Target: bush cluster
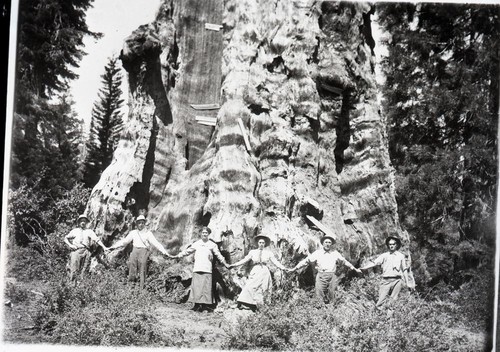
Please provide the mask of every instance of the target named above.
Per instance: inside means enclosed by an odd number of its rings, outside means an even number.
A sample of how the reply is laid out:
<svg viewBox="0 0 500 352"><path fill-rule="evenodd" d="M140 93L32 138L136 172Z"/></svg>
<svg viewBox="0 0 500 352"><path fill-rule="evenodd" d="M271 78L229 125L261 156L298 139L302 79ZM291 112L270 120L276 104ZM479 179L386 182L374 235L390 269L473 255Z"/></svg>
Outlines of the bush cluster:
<svg viewBox="0 0 500 352"><path fill-rule="evenodd" d="M19 303L23 302L27 300L29 295L27 290L24 288L20 287L17 285L7 282L4 288L4 294L5 300L9 300L13 303Z"/></svg>
<svg viewBox="0 0 500 352"><path fill-rule="evenodd" d="M172 346L181 347L186 345L183 329L175 329L168 331L163 331L153 312L158 300L146 291L132 290L121 277L121 273L110 270L95 272L83 279L76 288L66 280L62 280L56 283L54 287L44 292L46 299L34 315L35 328L42 342L65 344L86 345L131 346Z"/></svg>
<svg viewBox="0 0 500 352"><path fill-rule="evenodd" d="M477 351L487 350L487 334L489 319L479 316L490 306L485 300L484 286L486 281L492 282L492 271L482 277L475 278L467 286L453 292L450 286L448 293L452 299L447 301L437 300L404 291L397 302L393 303L391 314L386 309L376 310L375 305L379 278L357 278L351 281L348 286L339 287L332 303L326 305L314 298L312 292L299 291L294 293L292 299L288 293L276 292L272 298L273 304L263 307L254 315L244 320L240 320L237 326L227 329L228 337L226 348L245 350L316 351L325 349L339 351ZM479 298L477 305L481 305L482 309L474 315L462 313L469 303L466 299Z"/></svg>
<svg viewBox="0 0 500 352"><path fill-rule="evenodd" d="M30 244L42 247L46 244L44 242L60 225L67 226L74 225L79 213L83 212L90 194L90 189L86 188L81 184L76 184L71 190L60 190L57 198L49 191L39 185L40 180L36 179L31 185L24 180L20 186L9 191L8 216L8 224L11 237L17 244L24 245Z"/></svg>
<svg viewBox="0 0 500 352"><path fill-rule="evenodd" d="M11 243L7 251L8 259L6 269L7 276L15 278L22 281L35 281L39 280L46 281L54 281L65 275L67 259L69 255L69 250L63 241L67 229L59 226L59 230L52 234L45 240L43 241L43 245L37 244L29 245L25 247L21 247Z"/></svg>

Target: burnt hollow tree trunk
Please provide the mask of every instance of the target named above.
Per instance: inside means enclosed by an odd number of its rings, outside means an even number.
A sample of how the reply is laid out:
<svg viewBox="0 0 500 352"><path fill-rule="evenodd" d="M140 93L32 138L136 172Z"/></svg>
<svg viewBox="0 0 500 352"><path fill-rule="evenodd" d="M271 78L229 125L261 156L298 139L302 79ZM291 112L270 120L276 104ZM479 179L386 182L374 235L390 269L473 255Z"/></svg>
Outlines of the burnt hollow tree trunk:
<svg viewBox="0 0 500 352"><path fill-rule="evenodd" d="M147 213L150 227L173 254L196 239L202 226L209 225L215 241L222 243L232 262L242 258L252 246L254 235L261 233L269 236L276 250L279 240L286 240L298 254L315 249L322 234L306 216L317 219L337 236L339 250L354 263L364 251L369 255L382 251L387 234L400 233L394 190L393 171L389 161L385 120L379 110L375 80L373 46L370 25L371 8L369 4L278 0L167 0L161 5L155 22L139 28L126 39L121 57L130 85L130 115L112 162L94 188L87 209L95 228L113 239L121 236L130 229L133 217L143 208ZM200 124L196 116L217 118L215 126ZM218 104L219 108L196 110L190 104ZM206 23L222 26L219 30L206 29ZM244 136L248 138L250 149L246 148Z"/></svg>

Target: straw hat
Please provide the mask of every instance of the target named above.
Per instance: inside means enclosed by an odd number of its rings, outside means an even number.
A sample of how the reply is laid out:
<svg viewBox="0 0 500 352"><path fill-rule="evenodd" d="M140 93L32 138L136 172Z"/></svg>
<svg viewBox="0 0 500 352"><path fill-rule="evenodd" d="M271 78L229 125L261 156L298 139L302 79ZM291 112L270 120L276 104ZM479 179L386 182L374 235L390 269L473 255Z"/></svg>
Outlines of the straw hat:
<svg viewBox="0 0 500 352"><path fill-rule="evenodd" d="M265 245L266 247L269 246L271 241L270 238L264 235L259 235L254 238L254 239L257 244L259 240L263 239L265 241Z"/></svg>
<svg viewBox="0 0 500 352"><path fill-rule="evenodd" d="M332 244L336 242L334 238L330 236L326 235L322 237L320 241L322 245L323 243L326 239L330 239L332 243Z"/></svg>

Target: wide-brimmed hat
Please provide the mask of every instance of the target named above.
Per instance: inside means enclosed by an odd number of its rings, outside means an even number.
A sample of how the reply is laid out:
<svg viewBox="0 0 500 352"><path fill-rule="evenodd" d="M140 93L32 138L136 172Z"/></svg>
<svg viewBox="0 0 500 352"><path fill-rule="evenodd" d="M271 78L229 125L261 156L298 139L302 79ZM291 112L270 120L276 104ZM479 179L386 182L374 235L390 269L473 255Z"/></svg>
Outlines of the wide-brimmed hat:
<svg viewBox="0 0 500 352"><path fill-rule="evenodd" d="M89 221L89 220L87 216L83 214L78 217L78 222L81 222L79 221L83 219L86 220L88 223Z"/></svg>
<svg viewBox="0 0 500 352"><path fill-rule="evenodd" d="M265 241L265 245L266 247L269 246L271 241L270 238L264 235L259 235L254 238L254 240L257 244L259 240L263 239Z"/></svg>
<svg viewBox="0 0 500 352"><path fill-rule="evenodd" d="M136 223L140 221L142 221L146 222L146 219L144 215L139 215L136 219L135 221Z"/></svg>
<svg viewBox="0 0 500 352"><path fill-rule="evenodd" d="M401 247L402 243L400 238L398 236L390 235L386 238L385 243L388 248L389 246L389 241L392 239L396 241L396 244L397 250Z"/></svg>
<svg viewBox="0 0 500 352"><path fill-rule="evenodd" d="M329 239L333 242L331 243L335 243L336 242L335 238L334 238L331 236L326 235L324 236L320 239L321 244L323 244L323 242L327 239Z"/></svg>

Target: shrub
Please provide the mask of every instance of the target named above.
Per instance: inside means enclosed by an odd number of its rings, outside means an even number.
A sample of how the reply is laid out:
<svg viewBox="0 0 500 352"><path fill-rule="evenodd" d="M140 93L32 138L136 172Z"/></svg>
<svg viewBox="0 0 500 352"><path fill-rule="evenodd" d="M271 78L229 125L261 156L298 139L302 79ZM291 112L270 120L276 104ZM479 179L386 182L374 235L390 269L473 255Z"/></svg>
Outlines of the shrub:
<svg viewBox="0 0 500 352"><path fill-rule="evenodd" d="M400 298L392 306L393 313L389 315L386 309L376 311L375 306L379 278L358 278L351 281L348 287L339 287L331 304L326 305L311 296L311 294L303 291L296 293L292 299L281 300L279 296L273 295L273 304L262 308L255 314L244 320L239 321L238 326L228 330L228 341L225 348L244 349L303 351L333 350L338 351L461 351L482 350L487 347L483 331L473 331L467 317L460 314L462 306L469 303L456 300L447 302L425 299L414 293L402 292ZM465 296L470 297L475 296L469 292ZM477 294L482 295L478 289Z"/></svg>
<svg viewBox="0 0 500 352"><path fill-rule="evenodd" d="M146 291L135 291L126 286L120 278L121 274L114 270L108 270L101 272L96 272L83 279L77 287L70 286L66 281L61 281L45 293L47 298L43 305L39 308L34 318L36 330L40 336L41 341L53 343L87 345L140 346L172 346L181 347L185 345L184 331L180 329L174 329L170 331L163 331L159 323L152 312L152 308L158 304L158 300L152 295Z"/></svg>
<svg viewBox="0 0 500 352"><path fill-rule="evenodd" d="M450 315L460 317L468 329L479 331L489 331L493 325L494 283L494 270L490 267L482 267L478 270L467 270L458 274L463 277L459 281L466 281L456 290L449 286L442 287L439 293L431 297L440 303L443 309Z"/></svg>
<svg viewBox="0 0 500 352"><path fill-rule="evenodd" d="M16 243L23 246L29 244L39 245L43 247L44 241L49 234L53 233L59 224L74 225L79 213L83 212L91 190L86 188L81 184L76 184L72 189L59 192L58 197L54 198L52 194L47 190L39 186L39 180L35 180L34 184L29 185L24 180L17 189L11 189L9 192L8 217L9 233L14 237Z"/></svg>
<svg viewBox="0 0 500 352"><path fill-rule="evenodd" d="M62 234L54 233L43 243L43 247L31 245L24 247L19 246L15 244L11 244L7 251L8 258L6 267L7 271L7 276L11 276L23 281L32 281L36 280L55 281L59 278L65 275L66 265L69 255L69 251L64 243Z"/></svg>
<svg viewBox="0 0 500 352"><path fill-rule="evenodd" d="M9 300L13 303L17 303L24 302L28 297L28 292L26 289L12 283L8 282L5 286L4 291L4 297Z"/></svg>

